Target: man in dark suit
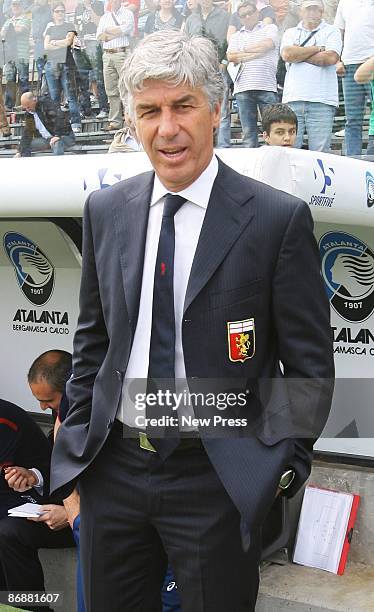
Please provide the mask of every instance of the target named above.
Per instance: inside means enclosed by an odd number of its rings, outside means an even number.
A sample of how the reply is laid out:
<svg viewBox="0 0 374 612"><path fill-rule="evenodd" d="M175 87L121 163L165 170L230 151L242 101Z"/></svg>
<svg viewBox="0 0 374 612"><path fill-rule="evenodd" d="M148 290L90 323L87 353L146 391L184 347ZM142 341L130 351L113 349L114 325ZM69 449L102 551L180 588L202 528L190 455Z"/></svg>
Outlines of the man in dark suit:
<svg viewBox="0 0 374 612"><path fill-rule="evenodd" d="M217 160L213 153L213 131L218 127L223 86L216 53L210 41L175 32L154 34L140 43L124 66L124 86L139 138L155 170L90 195L85 208L80 314L74 342L73 375L67 386L70 409L54 447L52 488L63 488L65 496L78 478L81 496L81 547L87 611L160 611L160 587L164 574L167 554L175 575L184 612L247 612L254 609L257 595L260 528L279 490L294 494L309 475L313 442L323 427L330 407L334 369L328 304L319 270L319 260L309 208L304 202L239 174Z"/></svg>

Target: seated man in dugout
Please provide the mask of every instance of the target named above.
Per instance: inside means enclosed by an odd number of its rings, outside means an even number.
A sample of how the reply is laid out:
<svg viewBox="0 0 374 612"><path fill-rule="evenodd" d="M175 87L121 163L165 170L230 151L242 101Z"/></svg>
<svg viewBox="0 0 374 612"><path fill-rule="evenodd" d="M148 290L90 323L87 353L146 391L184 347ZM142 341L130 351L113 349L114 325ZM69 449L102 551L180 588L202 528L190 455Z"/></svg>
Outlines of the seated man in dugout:
<svg viewBox="0 0 374 612"><path fill-rule="evenodd" d="M43 570L38 555L38 548L58 548L75 546L64 506L53 502L48 496L51 447L50 441L28 413L13 403L0 399L0 591L17 592L34 591L45 592ZM44 513L36 521L25 518L14 518L7 515L8 509L28 502L42 504ZM22 608L39 612L48 612L50 608L39 605L22 604Z"/></svg>

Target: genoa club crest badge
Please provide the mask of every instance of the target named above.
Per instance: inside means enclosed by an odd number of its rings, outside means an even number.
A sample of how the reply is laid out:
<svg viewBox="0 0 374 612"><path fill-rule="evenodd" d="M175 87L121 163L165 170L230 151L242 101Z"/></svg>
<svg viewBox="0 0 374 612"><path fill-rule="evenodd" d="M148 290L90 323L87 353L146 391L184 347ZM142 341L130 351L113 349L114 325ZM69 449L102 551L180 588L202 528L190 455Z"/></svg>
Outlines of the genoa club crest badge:
<svg viewBox="0 0 374 612"><path fill-rule="evenodd" d="M227 322L228 336L228 349L230 362L242 362L253 357L255 353L255 328L254 317L246 320L231 322Z"/></svg>

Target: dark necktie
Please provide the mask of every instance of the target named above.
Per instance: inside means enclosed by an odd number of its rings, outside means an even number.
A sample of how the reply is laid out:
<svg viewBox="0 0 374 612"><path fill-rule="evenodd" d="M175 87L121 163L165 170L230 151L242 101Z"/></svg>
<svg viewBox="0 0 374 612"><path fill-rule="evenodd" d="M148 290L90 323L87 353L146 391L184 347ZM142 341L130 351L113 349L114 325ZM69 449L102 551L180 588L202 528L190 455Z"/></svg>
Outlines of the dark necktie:
<svg viewBox="0 0 374 612"><path fill-rule="evenodd" d="M166 391L175 392L175 323L174 300L174 261L175 239L174 216L186 199L176 195L167 194L164 201L164 207L155 268L153 296L151 340L150 345L147 393L157 393L162 399L154 406L147 406L147 418L177 417L177 412L172 410L171 402L167 400ZM179 442L179 428L166 423L165 426L148 427L147 432L152 443L162 459L166 459L175 449Z"/></svg>

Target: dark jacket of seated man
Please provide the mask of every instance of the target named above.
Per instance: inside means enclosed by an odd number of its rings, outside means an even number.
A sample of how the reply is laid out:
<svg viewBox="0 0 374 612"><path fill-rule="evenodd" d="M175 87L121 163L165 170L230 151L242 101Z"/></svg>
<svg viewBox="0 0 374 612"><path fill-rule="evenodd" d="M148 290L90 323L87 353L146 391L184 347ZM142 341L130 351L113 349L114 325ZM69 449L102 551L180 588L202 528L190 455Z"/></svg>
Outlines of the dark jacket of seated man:
<svg viewBox="0 0 374 612"><path fill-rule="evenodd" d="M27 92L21 97L21 104L26 112L25 121L19 146L19 156L23 157L30 156L32 150L39 150L51 148L54 154L60 155L64 153L64 148L73 146L75 142L75 137L70 124L70 116L68 111L62 111L59 105L52 101L49 96L42 96L38 98ZM46 133L39 131L36 121L35 113L50 136L46 137ZM51 144L51 139L56 141Z"/></svg>
<svg viewBox="0 0 374 612"><path fill-rule="evenodd" d="M75 546L68 523L65 510L58 500L52 500L48 497L50 462L52 444L29 414L13 403L0 399L0 591L44 591L44 575L38 556L38 548L57 548ZM42 487L22 485L23 493L10 488L6 478L12 466L23 467L36 472L38 481L42 480ZM27 502L42 504L45 511L43 522L37 522L24 518L7 517L7 509ZM39 612L39 607L25 607ZM44 606L43 612L47 610Z"/></svg>
<svg viewBox="0 0 374 612"><path fill-rule="evenodd" d="M0 399L0 518L6 517L8 508L31 501L30 497L38 503L42 503L48 498L42 493L49 491L49 482L50 460L52 448L51 442L45 435L29 414L14 404ZM4 468L12 465L33 468L39 472L43 479L43 488L33 488L23 493L16 491L9 487L4 477Z"/></svg>

